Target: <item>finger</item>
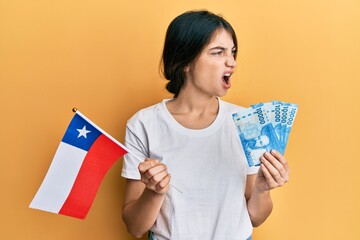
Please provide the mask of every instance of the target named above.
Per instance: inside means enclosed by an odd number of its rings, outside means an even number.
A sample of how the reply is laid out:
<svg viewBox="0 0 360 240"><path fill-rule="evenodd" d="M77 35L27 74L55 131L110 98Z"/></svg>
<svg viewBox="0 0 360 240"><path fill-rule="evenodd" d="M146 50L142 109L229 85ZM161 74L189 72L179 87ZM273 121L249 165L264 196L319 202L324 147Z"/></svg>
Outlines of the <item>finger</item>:
<svg viewBox="0 0 360 240"><path fill-rule="evenodd" d="M169 175L167 171L164 171L160 172L152 177L149 181L150 183L151 181L151 184L155 185L162 181L167 175Z"/></svg>
<svg viewBox="0 0 360 240"><path fill-rule="evenodd" d="M274 188L278 185L277 184L273 177L263 162L260 166L261 170L263 174L266 179L267 184L270 189Z"/></svg>
<svg viewBox="0 0 360 240"><path fill-rule="evenodd" d="M276 169L272 163L263 156L261 158L262 165L263 164L267 171L271 176L274 181L279 185L283 185L286 181L285 180L282 176L278 169Z"/></svg>
<svg viewBox="0 0 360 240"><path fill-rule="evenodd" d="M273 149L272 151L271 149L271 154L280 162L284 165L285 169L288 170L288 165L287 161L283 155L277 151Z"/></svg>
<svg viewBox="0 0 360 240"><path fill-rule="evenodd" d="M168 174L156 185L156 190L159 191L163 190L165 188L169 185L171 177L171 176L172 175Z"/></svg>
<svg viewBox="0 0 360 240"><path fill-rule="evenodd" d="M162 172L166 172L167 170L167 169L166 165L162 164L159 164L149 169L145 172L142 174L144 174L146 178L150 179L156 175Z"/></svg>
<svg viewBox="0 0 360 240"><path fill-rule="evenodd" d="M158 163L159 165L159 160L155 159L152 159L146 158L145 161L141 162L138 167L138 170L142 173L146 172L147 171L151 168L157 165Z"/></svg>
<svg viewBox="0 0 360 240"><path fill-rule="evenodd" d="M271 154L267 152L264 155L264 156L273 166L276 170L280 173L281 177L286 178L288 174L287 171L286 167L276 158Z"/></svg>
<svg viewBox="0 0 360 240"><path fill-rule="evenodd" d="M285 178L285 182L287 182L289 179L290 169L288 163L286 159L282 154L275 150L273 150L272 149L271 154L274 156L282 163L286 172Z"/></svg>

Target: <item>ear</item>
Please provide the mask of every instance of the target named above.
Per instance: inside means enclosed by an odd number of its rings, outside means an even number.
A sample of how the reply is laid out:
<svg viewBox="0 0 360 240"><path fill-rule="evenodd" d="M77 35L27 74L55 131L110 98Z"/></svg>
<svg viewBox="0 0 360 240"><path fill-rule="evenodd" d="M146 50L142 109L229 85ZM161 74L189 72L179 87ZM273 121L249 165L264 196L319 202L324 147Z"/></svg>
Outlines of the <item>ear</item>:
<svg viewBox="0 0 360 240"><path fill-rule="evenodd" d="M186 73L189 72L190 68L189 64L185 66L183 70L185 74Z"/></svg>

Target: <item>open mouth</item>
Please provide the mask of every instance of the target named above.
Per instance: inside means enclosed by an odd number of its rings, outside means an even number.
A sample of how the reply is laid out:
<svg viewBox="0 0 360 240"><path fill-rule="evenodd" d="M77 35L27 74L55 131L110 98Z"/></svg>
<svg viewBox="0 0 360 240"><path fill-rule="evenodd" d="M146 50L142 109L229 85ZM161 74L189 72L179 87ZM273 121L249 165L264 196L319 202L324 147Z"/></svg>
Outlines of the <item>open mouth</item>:
<svg viewBox="0 0 360 240"><path fill-rule="evenodd" d="M223 82L227 85L231 84L230 83L230 81L231 73L227 73L225 74L224 74L223 78Z"/></svg>

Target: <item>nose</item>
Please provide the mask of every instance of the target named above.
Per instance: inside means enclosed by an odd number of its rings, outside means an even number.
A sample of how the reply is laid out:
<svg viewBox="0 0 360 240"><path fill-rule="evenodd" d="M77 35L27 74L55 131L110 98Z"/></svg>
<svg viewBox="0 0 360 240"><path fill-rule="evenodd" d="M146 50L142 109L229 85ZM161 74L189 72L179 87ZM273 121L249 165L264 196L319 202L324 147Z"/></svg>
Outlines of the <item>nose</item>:
<svg viewBox="0 0 360 240"><path fill-rule="evenodd" d="M227 57L226 62L226 66L228 67L235 68L236 66L236 61L233 55L231 55Z"/></svg>

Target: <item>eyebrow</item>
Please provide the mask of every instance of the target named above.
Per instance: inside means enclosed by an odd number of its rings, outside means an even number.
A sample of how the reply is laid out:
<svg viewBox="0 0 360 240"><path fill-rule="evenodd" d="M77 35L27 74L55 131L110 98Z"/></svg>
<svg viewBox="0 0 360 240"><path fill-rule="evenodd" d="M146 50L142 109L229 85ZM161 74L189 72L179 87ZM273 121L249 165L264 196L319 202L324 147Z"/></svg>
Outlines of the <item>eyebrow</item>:
<svg viewBox="0 0 360 240"><path fill-rule="evenodd" d="M226 50L228 49L220 46L216 46L216 47L211 48L208 50L217 50L218 49L222 50ZM236 46L234 46L233 45L232 50L236 50Z"/></svg>

